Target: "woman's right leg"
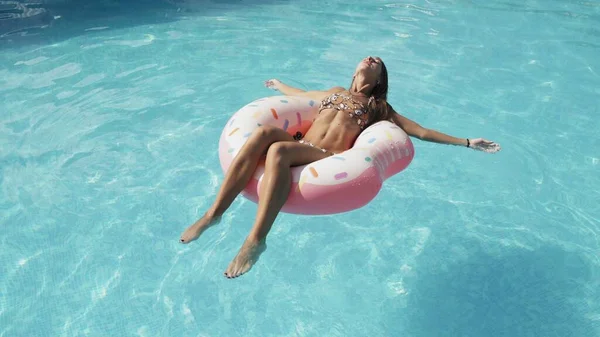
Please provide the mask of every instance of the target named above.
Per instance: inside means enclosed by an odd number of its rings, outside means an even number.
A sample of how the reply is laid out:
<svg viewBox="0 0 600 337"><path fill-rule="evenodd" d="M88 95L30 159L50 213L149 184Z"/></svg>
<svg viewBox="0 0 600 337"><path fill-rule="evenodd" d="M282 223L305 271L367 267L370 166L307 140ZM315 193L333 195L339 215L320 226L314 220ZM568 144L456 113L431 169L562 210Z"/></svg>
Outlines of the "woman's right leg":
<svg viewBox="0 0 600 337"><path fill-rule="evenodd" d="M231 164L228 170L215 200L203 216L183 232L180 239L180 243L188 243L198 238L202 232L219 220L222 215L228 208L242 190L246 187L258 165L259 160L265 155L270 145L276 142L283 141L294 141L293 137L282 129L270 126L261 126L253 132Z"/></svg>

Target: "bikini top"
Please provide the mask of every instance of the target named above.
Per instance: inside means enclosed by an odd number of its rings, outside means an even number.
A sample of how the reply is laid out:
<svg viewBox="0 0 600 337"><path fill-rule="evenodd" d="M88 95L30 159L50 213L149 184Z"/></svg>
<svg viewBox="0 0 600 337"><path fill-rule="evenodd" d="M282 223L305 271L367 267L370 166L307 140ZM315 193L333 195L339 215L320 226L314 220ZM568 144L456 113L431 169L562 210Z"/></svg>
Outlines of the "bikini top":
<svg viewBox="0 0 600 337"><path fill-rule="evenodd" d="M368 123L369 116L367 110L362 103L355 100L350 96L345 93L334 93L323 100L320 105L319 112L324 109L335 109L349 114L349 116L355 118L362 131Z"/></svg>

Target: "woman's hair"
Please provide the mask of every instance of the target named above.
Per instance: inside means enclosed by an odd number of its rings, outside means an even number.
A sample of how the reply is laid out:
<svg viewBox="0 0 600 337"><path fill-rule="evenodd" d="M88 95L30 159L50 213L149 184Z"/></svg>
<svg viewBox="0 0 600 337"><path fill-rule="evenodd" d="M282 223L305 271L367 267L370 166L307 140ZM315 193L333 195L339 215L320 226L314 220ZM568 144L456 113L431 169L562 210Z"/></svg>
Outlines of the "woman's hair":
<svg viewBox="0 0 600 337"><path fill-rule="evenodd" d="M369 125L375 122L388 119L389 117L389 113L387 100L388 86L388 74L387 69L385 65L382 60L381 64L382 66L381 71L380 78L376 85L372 88L371 96L367 105L367 109L369 113L369 117L367 125Z"/></svg>
<svg viewBox="0 0 600 337"><path fill-rule="evenodd" d="M366 107L369 117L367 122L367 126L375 122L383 120L389 119L389 112L387 100L388 86L388 74L387 69L385 65L382 60L381 65L382 65L380 77L377 83L373 88ZM349 87L351 88L353 87L354 77Z"/></svg>

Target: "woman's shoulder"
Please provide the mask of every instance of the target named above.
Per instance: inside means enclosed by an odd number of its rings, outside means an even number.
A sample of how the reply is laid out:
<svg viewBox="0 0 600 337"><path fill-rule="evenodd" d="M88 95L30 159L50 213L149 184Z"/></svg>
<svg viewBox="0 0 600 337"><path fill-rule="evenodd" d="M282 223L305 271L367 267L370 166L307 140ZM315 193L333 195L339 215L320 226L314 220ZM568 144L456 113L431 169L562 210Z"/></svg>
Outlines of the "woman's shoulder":
<svg viewBox="0 0 600 337"><path fill-rule="evenodd" d="M335 86L328 90L327 91L327 92L332 93L337 93L347 91L347 89L343 87L339 86Z"/></svg>

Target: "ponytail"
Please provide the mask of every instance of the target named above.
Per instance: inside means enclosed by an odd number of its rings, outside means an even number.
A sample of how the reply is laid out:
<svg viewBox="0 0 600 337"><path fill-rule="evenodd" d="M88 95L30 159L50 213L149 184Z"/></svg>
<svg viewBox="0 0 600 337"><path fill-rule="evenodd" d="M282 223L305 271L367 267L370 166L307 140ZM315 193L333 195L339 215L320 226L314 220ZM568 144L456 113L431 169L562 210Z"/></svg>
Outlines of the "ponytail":
<svg viewBox="0 0 600 337"><path fill-rule="evenodd" d="M389 119L389 115L388 104L385 98L376 98L373 94L369 99L367 104L367 108L369 115L367 126L379 121Z"/></svg>

